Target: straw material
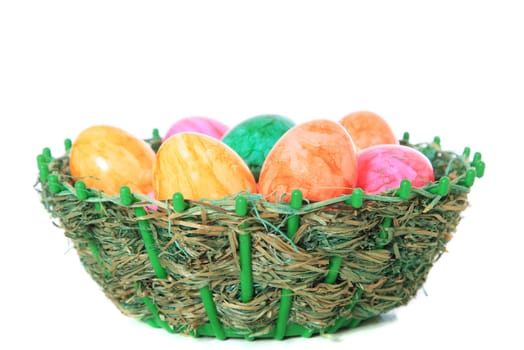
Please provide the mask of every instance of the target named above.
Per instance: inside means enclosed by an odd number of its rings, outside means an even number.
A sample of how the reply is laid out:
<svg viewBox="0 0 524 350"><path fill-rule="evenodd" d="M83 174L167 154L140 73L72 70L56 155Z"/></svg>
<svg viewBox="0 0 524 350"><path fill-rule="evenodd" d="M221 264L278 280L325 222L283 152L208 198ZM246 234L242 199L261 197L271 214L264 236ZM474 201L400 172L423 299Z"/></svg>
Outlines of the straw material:
<svg viewBox="0 0 524 350"><path fill-rule="evenodd" d="M467 157L440 150L439 144L414 145L432 160L437 180L434 184L409 191L409 199L399 198L397 190L378 195L365 195L362 208L351 206L351 194L323 202L306 204L296 211L286 204L272 204L255 195L244 194L249 208L247 216L239 216L235 211L235 197L216 201L190 201L187 210L174 212L171 201L157 202L139 195L133 205L123 205L120 197L109 197L95 191L89 191L89 199L79 200L68 172L68 155L48 162L49 176L57 175L60 188L52 193L47 180L40 180L36 187L40 194L42 203L72 242L86 270L123 314L142 320L174 332L196 335L213 335L221 328L228 337L256 337L273 336L282 306L284 291L289 291L290 305L285 324L294 324L302 330L295 334L287 330L284 336L331 332L353 325L407 303L423 285L432 266L445 250L460 220L462 211L468 206L467 197L470 188L464 185L465 172L471 165ZM253 296L247 303L241 300L239 236L251 234L251 256ZM166 278L158 278L141 234L139 220L150 232L159 263L166 273ZM299 229L291 240L286 236L287 222L292 214L300 216ZM449 193L443 196L434 192L442 175L450 179ZM335 280L326 284L326 278L334 257L340 257L340 268L335 271ZM203 302L207 286L214 304L207 309ZM144 209L146 215L138 218L136 208ZM213 305L218 319L213 325ZM383 223L390 219L390 228Z"/></svg>

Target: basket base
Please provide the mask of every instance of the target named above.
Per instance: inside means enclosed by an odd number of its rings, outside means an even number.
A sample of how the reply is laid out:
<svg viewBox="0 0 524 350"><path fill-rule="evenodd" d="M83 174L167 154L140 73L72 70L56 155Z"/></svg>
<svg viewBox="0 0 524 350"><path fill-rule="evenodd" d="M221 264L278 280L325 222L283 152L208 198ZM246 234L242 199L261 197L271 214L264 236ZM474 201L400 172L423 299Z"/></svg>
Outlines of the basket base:
<svg viewBox="0 0 524 350"><path fill-rule="evenodd" d="M298 324L292 323L287 325L284 338L298 337L309 338L315 335L322 334L333 334L342 330L355 328L359 326L363 320L351 318L349 319L340 319L332 326L325 329L310 329ZM225 336L222 340L229 338L244 339L251 341L258 339L277 339L276 328L274 327L269 330L262 330L259 332L250 332L247 330L241 330L229 328L222 329ZM196 331L192 331L187 334L196 338L199 337L217 337L217 333L214 329L211 323L206 323L199 326ZM152 319L142 320L154 328L166 328L162 325L160 325ZM171 330L171 333L179 333L176 331ZM180 333L185 333L182 329Z"/></svg>

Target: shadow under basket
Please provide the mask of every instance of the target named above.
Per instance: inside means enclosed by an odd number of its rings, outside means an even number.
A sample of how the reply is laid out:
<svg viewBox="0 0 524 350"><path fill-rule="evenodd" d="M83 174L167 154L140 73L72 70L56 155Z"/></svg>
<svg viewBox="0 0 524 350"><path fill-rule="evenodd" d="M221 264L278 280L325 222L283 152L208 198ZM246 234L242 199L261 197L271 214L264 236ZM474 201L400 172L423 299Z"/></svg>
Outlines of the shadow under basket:
<svg viewBox="0 0 524 350"><path fill-rule="evenodd" d="M214 201L187 201L177 192L171 200L161 202L133 193L123 186L120 196L109 196L89 188L81 181L73 182L68 169L70 140L66 140L65 156L53 158L48 147L38 156L39 178L36 187L42 203L73 244L85 269L122 313L173 333L201 336L254 339L261 338L282 339L295 336L308 337L356 327L362 322L409 302L422 286L431 268L444 251L468 205L467 196L476 178L483 176L485 166L478 152L470 159L470 149L466 147L461 155L441 149L439 137L430 143L412 145L407 132L400 143L420 150L432 161L436 181L422 188L413 188L406 179L398 189L375 195L367 195L357 188L350 194L320 202L307 202L302 200L300 191L293 191L291 203L274 204L264 200L257 194L241 194ZM157 150L160 139L146 140Z"/></svg>

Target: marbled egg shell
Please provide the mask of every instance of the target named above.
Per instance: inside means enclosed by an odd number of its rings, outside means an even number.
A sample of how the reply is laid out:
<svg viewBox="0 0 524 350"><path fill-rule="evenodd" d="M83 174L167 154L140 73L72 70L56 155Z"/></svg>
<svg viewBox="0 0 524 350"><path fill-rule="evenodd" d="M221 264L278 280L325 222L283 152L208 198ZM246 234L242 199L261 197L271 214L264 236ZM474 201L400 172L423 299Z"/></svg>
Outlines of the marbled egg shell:
<svg viewBox="0 0 524 350"><path fill-rule="evenodd" d="M426 185L434 180L434 174L432 164L426 156L417 150L407 146L399 145L378 145L363 150L357 153L358 163L358 179L357 186L361 188L367 193L373 194L400 187L401 180L406 179L411 181L413 187L420 187Z"/></svg>
<svg viewBox="0 0 524 350"><path fill-rule="evenodd" d="M344 126L351 136L355 144L357 151L376 145L383 144L396 144L398 141L390 125L381 117L373 112L365 111L359 111L347 115L340 120L339 122Z"/></svg>
<svg viewBox="0 0 524 350"><path fill-rule="evenodd" d="M162 140L164 141L171 136L178 133L183 132L196 132L204 134L213 137L217 139L221 139L222 137L229 129L227 125L219 121L208 117L194 116L181 119L174 123L170 128Z"/></svg>
<svg viewBox="0 0 524 350"><path fill-rule="evenodd" d="M248 167L238 154L220 141L206 135L188 132L183 132L174 135L164 142L158 151L153 171L153 185L156 199L163 200L171 198L175 192L181 192L186 199L219 199L243 191L256 192L256 182Z"/></svg>
<svg viewBox="0 0 524 350"><path fill-rule="evenodd" d="M242 157L251 170L256 180L258 180L261 168L269 152L281 136L288 130L296 124L289 118L277 115L259 115L246 120L240 123L227 132L221 140L228 145Z"/></svg>
<svg viewBox="0 0 524 350"><path fill-rule="evenodd" d="M70 173L78 180L83 180L87 187L98 189L109 195L118 194L122 186L128 186L132 192L146 194L152 191L152 170L156 155L149 145L142 140L119 128L111 126L98 125L88 128L81 132L72 145L70 153Z"/></svg>
<svg viewBox="0 0 524 350"><path fill-rule="evenodd" d="M350 193L356 183L357 175L357 160L354 145L349 134L339 123L324 119L319 119L297 125L284 134L269 153L262 167L259 183L259 192L272 201L278 201L284 195L284 200L289 200L289 194L295 189L300 189L303 193L303 198L315 201L323 200Z"/></svg>

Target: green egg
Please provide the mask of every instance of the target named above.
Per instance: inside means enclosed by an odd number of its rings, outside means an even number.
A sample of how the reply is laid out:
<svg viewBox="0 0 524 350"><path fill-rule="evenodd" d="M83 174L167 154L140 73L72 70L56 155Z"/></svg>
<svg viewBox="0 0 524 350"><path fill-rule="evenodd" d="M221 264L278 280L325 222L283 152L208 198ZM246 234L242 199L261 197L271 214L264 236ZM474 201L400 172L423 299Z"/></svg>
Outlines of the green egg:
<svg viewBox="0 0 524 350"><path fill-rule="evenodd" d="M262 165L272 147L284 133L295 125L294 121L286 117L272 114L266 114L253 117L241 122L230 130L223 136L222 141L236 151L247 164L252 172L257 182Z"/></svg>

